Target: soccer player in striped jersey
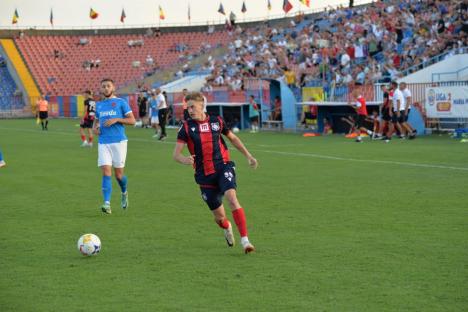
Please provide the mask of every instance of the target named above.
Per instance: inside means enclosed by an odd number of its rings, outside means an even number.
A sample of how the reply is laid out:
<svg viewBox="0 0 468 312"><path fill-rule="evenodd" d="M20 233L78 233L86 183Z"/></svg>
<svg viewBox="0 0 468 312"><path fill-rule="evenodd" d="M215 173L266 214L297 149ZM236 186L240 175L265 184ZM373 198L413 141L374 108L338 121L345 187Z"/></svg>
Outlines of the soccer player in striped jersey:
<svg viewBox="0 0 468 312"><path fill-rule="evenodd" d="M114 82L110 79L103 79L101 82L101 92L104 98L96 104L96 114L93 128L96 135L99 135L98 148L98 165L102 171L102 191L104 202L101 207L102 213L111 214L111 207L110 202L112 190L112 183L111 179L113 166L116 179L121 189L121 207L125 210L128 206L127 178L124 174L124 170L127 151L127 140L124 125L134 125L136 121L129 105L127 101L121 98L116 97L114 93L115 89Z"/></svg>
<svg viewBox="0 0 468 312"><path fill-rule="evenodd" d="M232 247L235 242L231 224L226 215L222 200L224 195L227 199L241 237L241 243L245 253L253 252L255 248L249 241L244 211L237 198L236 191L236 183L235 164L230 160L229 151L221 135L226 136L230 141L247 159L250 166L255 169L258 165L257 161L249 152L238 137L227 127L222 117L209 115L204 112L204 96L197 92L187 95L187 108L191 118L185 121L179 130L176 146L173 155L174 160L182 164L195 166L195 181L199 185L202 197L212 212L216 223L224 230L224 235L228 246ZM182 152L186 144L191 156L184 156Z"/></svg>
<svg viewBox="0 0 468 312"><path fill-rule="evenodd" d="M85 101L84 99L85 112L84 116L80 123L80 134L82 142L81 147L93 147L93 137L92 130L94 121L96 104L93 98L92 92L89 89L84 92ZM88 140L86 137L85 129L87 129L88 135Z"/></svg>

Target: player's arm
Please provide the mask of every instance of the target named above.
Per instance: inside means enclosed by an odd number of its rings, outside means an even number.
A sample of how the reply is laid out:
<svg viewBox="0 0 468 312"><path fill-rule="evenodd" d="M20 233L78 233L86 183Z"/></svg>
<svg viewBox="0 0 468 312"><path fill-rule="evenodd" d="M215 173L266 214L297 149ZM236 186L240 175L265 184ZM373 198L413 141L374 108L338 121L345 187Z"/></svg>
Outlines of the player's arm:
<svg viewBox="0 0 468 312"><path fill-rule="evenodd" d="M246 157L248 161L250 166L254 169L258 168L258 163L257 161L250 153L239 138L231 131L229 131L226 135L226 136L235 147Z"/></svg>
<svg viewBox="0 0 468 312"><path fill-rule="evenodd" d="M96 118L94 118L93 125L93 133L96 135L100 135L99 120Z"/></svg>
<svg viewBox="0 0 468 312"><path fill-rule="evenodd" d="M107 127L108 127L116 123L120 123L124 125L133 125L137 122L136 121L134 117L133 112L129 111L131 112L129 112L125 114L125 118L113 118L106 120L105 125Z"/></svg>
<svg viewBox="0 0 468 312"><path fill-rule="evenodd" d="M400 111L401 103L400 99L397 99L397 107L396 114L399 118L400 114Z"/></svg>
<svg viewBox="0 0 468 312"><path fill-rule="evenodd" d="M411 100L412 100L411 96L407 96L409 97L406 97L406 101L405 114L406 116L408 113L408 111L411 104Z"/></svg>
<svg viewBox="0 0 468 312"><path fill-rule="evenodd" d="M173 158L175 161L185 165L193 165L194 161L194 157L192 155L188 156L187 157L182 155L182 152L185 146L185 143L183 143L180 141L179 140L176 144L173 154Z"/></svg>

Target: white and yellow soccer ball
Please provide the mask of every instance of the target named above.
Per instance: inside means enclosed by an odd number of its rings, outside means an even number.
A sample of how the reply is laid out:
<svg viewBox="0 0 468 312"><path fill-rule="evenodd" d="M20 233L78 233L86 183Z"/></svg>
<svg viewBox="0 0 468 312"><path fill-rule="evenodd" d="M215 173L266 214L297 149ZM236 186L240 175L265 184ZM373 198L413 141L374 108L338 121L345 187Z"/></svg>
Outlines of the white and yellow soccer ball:
<svg viewBox="0 0 468 312"><path fill-rule="evenodd" d="M239 133L240 129L237 127L233 127L232 130L234 133Z"/></svg>
<svg viewBox="0 0 468 312"><path fill-rule="evenodd" d="M90 256L95 255L99 253L101 249L101 242L98 236L97 236L93 234L83 234L79 239L77 245L79 252L85 256Z"/></svg>

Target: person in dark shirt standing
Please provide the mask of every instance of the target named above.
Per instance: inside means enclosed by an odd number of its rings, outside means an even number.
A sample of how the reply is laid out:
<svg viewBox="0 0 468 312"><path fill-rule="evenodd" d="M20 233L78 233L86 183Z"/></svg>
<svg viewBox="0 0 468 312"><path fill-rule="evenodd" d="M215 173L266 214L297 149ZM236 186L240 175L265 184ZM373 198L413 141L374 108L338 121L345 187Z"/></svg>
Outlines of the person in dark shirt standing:
<svg viewBox="0 0 468 312"><path fill-rule="evenodd" d="M93 135L92 130L95 116L96 102L94 101L92 92L90 90L86 90L84 93L85 100L84 101L85 112L83 118L80 123L80 135L82 142L81 147L93 147ZM88 135L88 140L86 137L85 129L87 129Z"/></svg>
<svg viewBox="0 0 468 312"><path fill-rule="evenodd" d="M235 164L231 161L227 146L221 135L226 136L230 141L247 159L250 166L255 169L258 165L257 161L249 152L238 137L227 127L222 117L209 115L204 112L204 99L201 93L195 92L186 96L187 106L190 119L184 121L178 133L177 141L173 156L174 160L182 164L195 166L195 181L200 187L202 197L214 215L215 221L224 231L224 236L229 247L233 246L235 242L231 224L226 216L222 200L225 195L230 206L234 220L241 236L241 243L245 253L253 252L255 248L249 241L244 211L237 198L236 191L236 183ZM181 155L186 144L191 156Z"/></svg>
<svg viewBox="0 0 468 312"><path fill-rule="evenodd" d="M146 118L148 110L148 99L143 92L141 92L138 94L138 98L137 100L138 104L139 118L138 122L141 123L141 127L144 128L149 125L147 123L147 118Z"/></svg>

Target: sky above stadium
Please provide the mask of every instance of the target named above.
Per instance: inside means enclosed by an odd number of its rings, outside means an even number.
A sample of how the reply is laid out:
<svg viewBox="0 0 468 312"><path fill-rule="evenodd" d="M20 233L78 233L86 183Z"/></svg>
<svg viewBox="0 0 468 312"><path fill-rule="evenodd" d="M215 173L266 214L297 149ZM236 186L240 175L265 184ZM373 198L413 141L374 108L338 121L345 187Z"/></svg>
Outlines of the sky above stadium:
<svg viewBox="0 0 468 312"><path fill-rule="evenodd" d="M270 0L271 6L271 12L267 7L269 0L136 0L13 0L0 0L0 28L21 28L28 27L51 28L50 20L51 8L53 12L53 20L54 28L121 26L128 27L142 25L171 25L175 24L188 25L188 12L190 7L191 24L204 24L208 21L218 23L225 21L225 17L218 12L221 2L227 17L232 10L236 15L238 21L253 19L262 19L268 17L279 17L285 15L282 9L283 0ZM348 4L348 0L310 0L310 9L302 4L300 0L289 0L293 7L288 16L296 12L322 8L328 5ZM89 18L91 7L99 16L95 19ZM162 9L166 19L159 20L159 5ZM16 9L18 16L16 25L11 23ZM122 24L120 20L123 8L126 16ZM244 15L241 10L244 1L247 10ZM355 4L370 2L365 0L355 0Z"/></svg>

